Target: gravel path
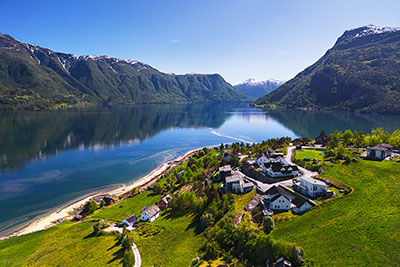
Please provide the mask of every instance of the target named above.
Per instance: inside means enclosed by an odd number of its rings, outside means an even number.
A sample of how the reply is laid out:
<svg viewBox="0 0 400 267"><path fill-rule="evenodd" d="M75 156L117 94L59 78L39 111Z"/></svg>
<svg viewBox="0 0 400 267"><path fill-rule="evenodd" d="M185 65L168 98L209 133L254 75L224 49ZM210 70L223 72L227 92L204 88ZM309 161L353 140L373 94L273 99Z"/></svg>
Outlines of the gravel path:
<svg viewBox="0 0 400 267"><path fill-rule="evenodd" d="M135 243L133 243L131 247L134 254L135 262L134 267L140 267L141 265L141 256L137 247ZM111 226L103 230L106 232L111 232L116 231L122 234L123 229L118 227L112 226Z"/></svg>

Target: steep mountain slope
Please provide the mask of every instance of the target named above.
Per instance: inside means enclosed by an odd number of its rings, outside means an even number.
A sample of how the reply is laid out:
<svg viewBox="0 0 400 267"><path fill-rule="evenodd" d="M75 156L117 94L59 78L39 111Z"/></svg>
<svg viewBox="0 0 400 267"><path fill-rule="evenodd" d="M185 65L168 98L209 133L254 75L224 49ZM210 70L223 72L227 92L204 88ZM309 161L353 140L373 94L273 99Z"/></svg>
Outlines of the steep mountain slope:
<svg viewBox="0 0 400 267"><path fill-rule="evenodd" d="M257 81L251 78L241 83L234 86L236 88L245 95L256 98L259 98L271 92L277 88L285 82L281 81L272 79L268 79L264 81Z"/></svg>
<svg viewBox="0 0 400 267"><path fill-rule="evenodd" d="M338 110L357 112L389 113L400 114L400 28L379 27L370 25L347 31L340 37L332 48L327 51L325 55L312 65L271 93L262 97L255 102L255 106L281 107L290 108L313 109Z"/></svg>
<svg viewBox="0 0 400 267"><path fill-rule="evenodd" d="M165 74L146 64L131 60L125 60L103 56L77 56L70 54L59 53L45 48L17 41L8 35L0 34L0 109L47 108L66 105L71 106L76 106L92 104L126 104L149 103L190 102L224 102L246 101L250 100L227 82L219 74L204 75L198 74L176 75Z"/></svg>

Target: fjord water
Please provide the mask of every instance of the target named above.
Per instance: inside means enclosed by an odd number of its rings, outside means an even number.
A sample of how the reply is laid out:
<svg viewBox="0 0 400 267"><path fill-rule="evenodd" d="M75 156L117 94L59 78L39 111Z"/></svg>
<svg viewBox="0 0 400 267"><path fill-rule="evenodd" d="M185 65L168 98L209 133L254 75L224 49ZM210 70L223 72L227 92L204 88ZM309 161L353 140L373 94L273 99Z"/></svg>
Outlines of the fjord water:
<svg viewBox="0 0 400 267"><path fill-rule="evenodd" d="M382 127L390 131L400 127L400 116L360 115L353 114L290 110L279 110L269 111L250 108L246 104L228 103L209 103L207 104L176 104L144 105L136 107L111 107L35 112L0 112L0 203L0 234L3 235L14 231L38 216L91 192L104 188L132 182L142 177L164 162L171 160L195 148L233 142L257 142L273 137L288 136L294 138L299 136L314 137L323 129L327 132L347 129L369 131L373 128Z"/></svg>

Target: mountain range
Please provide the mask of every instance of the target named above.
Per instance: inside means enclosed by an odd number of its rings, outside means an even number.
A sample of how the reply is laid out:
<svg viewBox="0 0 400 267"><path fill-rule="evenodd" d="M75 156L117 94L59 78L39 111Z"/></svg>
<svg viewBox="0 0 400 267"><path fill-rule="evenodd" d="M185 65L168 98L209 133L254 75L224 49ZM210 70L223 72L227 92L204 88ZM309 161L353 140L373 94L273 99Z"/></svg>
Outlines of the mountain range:
<svg viewBox="0 0 400 267"><path fill-rule="evenodd" d="M400 28L382 27L370 25L346 31L338 39L332 48L327 51L318 61L272 92L262 97L255 102L254 106L292 108L315 110L335 110L355 112L382 113L400 114Z"/></svg>
<svg viewBox="0 0 400 267"><path fill-rule="evenodd" d="M164 103L181 102L235 102L251 100L227 82L218 74L193 74L179 75L163 73L148 65L134 60L126 60L105 56L78 56L56 52L46 48L18 41L6 34L0 34L0 109L45 109L63 106L83 106L99 104L112 104Z"/></svg>
<svg viewBox="0 0 400 267"><path fill-rule="evenodd" d="M241 83L234 86L236 88L245 95L250 96L255 98L259 98L271 92L277 88L285 82L283 81L276 80L272 79L269 79L261 81L257 81L251 78Z"/></svg>

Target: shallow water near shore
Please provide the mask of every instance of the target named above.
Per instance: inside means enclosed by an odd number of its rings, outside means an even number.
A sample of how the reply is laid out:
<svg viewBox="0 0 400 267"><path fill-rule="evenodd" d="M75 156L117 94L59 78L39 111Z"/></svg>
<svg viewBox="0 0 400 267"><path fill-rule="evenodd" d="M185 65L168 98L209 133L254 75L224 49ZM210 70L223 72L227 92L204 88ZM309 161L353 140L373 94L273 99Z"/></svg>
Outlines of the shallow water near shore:
<svg viewBox="0 0 400 267"><path fill-rule="evenodd" d="M0 112L0 202L0 236L13 232L25 223L65 203L101 188L132 182L142 177L164 162L172 160L195 148L234 142L257 142L274 137L288 136L294 138L300 136L315 137L322 128L327 132L347 129L369 131L373 128L382 127L390 131L400 127L400 117L384 115L362 115L338 113L284 110L269 111L250 108L247 104L229 103L209 103L205 104L176 104L144 105L136 107L121 107L80 109L38 112Z"/></svg>

